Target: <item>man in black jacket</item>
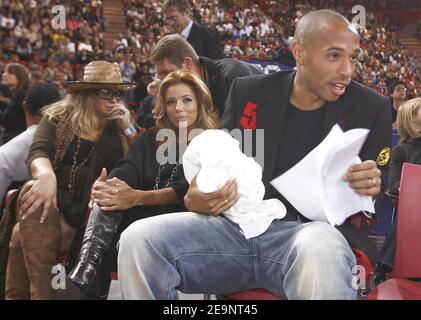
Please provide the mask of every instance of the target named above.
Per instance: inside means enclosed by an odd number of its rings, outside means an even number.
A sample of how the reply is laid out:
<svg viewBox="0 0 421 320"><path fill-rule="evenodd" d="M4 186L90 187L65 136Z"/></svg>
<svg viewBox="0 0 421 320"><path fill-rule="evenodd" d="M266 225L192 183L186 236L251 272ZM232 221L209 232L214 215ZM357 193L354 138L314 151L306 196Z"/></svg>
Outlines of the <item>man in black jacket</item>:
<svg viewBox="0 0 421 320"><path fill-rule="evenodd" d="M168 0L162 5L166 20L166 24L173 33L178 33L184 37L193 47L198 55L212 59L220 59L224 57L223 52L223 48L219 36L217 32L203 25L199 25L191 19L192 12L188 1L184 0Z"/></svg>
<svg viewBox="0 0 421 320"><path fill-rule="evenodd" d="M210 91L214 105L222 118L225 107L225 103L231 85L236 78L256 74L261 74L262 72L259 68L246 62L228 58L214 60L199 56L192 46L180 35L169 35L162 38L157 44L151 55L151 59L155 66L157 75L161 80L171 72L183 68L189 69L197 73L207 85Z"/></svg>
<svg viewBox="0 0 421 320"><path fill-rule="evenodd" d="M355 299L357 295L354 275L356 262L351 246L357 246L371 254L365 231L355 227L348 221L337 229L324 221L307 221L270 185L271 181L295 165L324 140L334 124L339 124L344 131L356 128L365 128L371 130L359 154L362 162L351 166L342 175L341 180L359 195L374 196L380 192L380 169L386 166L390 158L391 116L387 99L365 86L351 80L360 48L358 32L346 18L332 11L320 10L305 15L297 25L291 50L298 65L295 71L238 78L232 84L221 124L221 128L257 131L264 130L264 164L262 179L266 187L266 198L279 198L287 208L287 216L283 219L275 219L262 212L258 218L247 221L261 231L258 236L246 239L239 226L223 216L239 199L236 182L229 181L217 191L210 193L200 192L194 178L184 199L185 205L191 212L169 214L137 222L127 229L120 238L119 257L119 279L123 297L127 299L177 299L177 290L190 293L201 292L223 294L255 288L264 288L281 297L292 299ZM312 192L311 185L303 191L302 201L306 201L306 193Z"/></svg>

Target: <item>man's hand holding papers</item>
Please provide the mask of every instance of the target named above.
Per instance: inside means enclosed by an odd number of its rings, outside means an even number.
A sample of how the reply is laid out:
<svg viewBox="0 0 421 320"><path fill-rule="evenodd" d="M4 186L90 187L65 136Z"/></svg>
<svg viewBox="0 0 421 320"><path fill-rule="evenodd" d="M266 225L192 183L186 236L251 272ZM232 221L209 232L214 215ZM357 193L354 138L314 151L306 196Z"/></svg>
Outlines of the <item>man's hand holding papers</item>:
<svg viewBox="0 0 421 320"><path fill-rule="evenodd" d="M344 132L337 124L325 139L303 159L292 168L271 182L276 189L302 214L309 219L328 222L333 225L340 225L350 216L361 211L375 212L371 196L375 195L379 190L380 172L373 161L366 161L362 163L358 156L361 148L369 132L369 129L355 129Z"/></svg>

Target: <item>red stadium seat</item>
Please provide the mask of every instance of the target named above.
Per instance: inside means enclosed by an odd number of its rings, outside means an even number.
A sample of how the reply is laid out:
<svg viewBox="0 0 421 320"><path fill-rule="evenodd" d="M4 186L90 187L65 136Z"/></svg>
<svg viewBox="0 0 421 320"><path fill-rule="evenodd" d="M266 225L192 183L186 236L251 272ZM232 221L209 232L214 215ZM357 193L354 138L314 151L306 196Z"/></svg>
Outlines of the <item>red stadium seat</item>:
<svg viewBox="0 0 421 320"><path fill-rule="evenodd" d="M421 238L420 234L421 226L421 199L420 195L421 185L421 165L417 165L408 163L404 163L402 170L398 207L397 222L397 240L394 271L390 275L390 279L382 283L369 293L367 299L372 300L421 300L421 282L406 280L409 278L421 278Z"/></svg>
<svg viewBox="0 0 421 320"><path fill-rule="evenodd" d="M281 298L264 289L256 288L258 289L253 289L234 293L227 295L226 298L230 300L280 300Z"/></svg>
<svg viewBox="0 0 421 320"><path fill-rule="evenodd" d="M11 203L11 202L13 199L13 197L18 190L16 189L11 189L13 190L9 190L6 195L4 201L4 208L8 207Z"/></svg>

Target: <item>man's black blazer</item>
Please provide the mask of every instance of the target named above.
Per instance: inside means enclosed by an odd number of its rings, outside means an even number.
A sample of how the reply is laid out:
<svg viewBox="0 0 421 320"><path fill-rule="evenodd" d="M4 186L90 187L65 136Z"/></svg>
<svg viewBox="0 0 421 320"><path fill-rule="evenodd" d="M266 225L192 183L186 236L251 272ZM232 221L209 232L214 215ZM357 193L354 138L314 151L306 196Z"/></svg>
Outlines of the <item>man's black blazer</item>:
<svg viewBox="0 0 421 320"><path fill-rule="evenodd" d="M230 90L220 128L226 128L230 130L237 128L243 130L250 116L250 112L246 110L250 105L255 106L255 129L264 129L264 156L263 181L268 191L270 181L275 178L273 174L284 126L284 120L295 75L295 71L282 71L273 74L252 76L235 79ZM344 93L337 101L327 103L325 122L321 123L323 138L327 136L334 124L339 124L344 131L356 128L367 128L371 130L359 156L363 161L370 159L377 161L380 169L386 168L388 161L381 161L382 166L379 165L379 155L385 150L390 149L392 126L391 114L388 99L382 96L373 90L353 80ZM376 254L374 246L366 247L366 239L355 235L353 230L348 230L349 224L344 224L340 229L353 247L361 247L369 256L373 262Z"/></svg>
<svg viewBox="0 0 421 320"><path fill-rule="evenodd" d="M193 22L193 26L192 27L189 35L186 40L192 45L196 52L199 56L203 56L212 59L220 59L224 58L223 49L219 36L217 32L205 26Z"/></svg>
<svg viewBox="0 0 421 320"><path fill-rule="evenodd" d="M251 75L262 74L262 70L255 66L244 61L228 58L216 60L212 60L205 57L200 57L200 64L205 67L206 73L206 84L211 94L213 103L219 114L222 117L225 107L225 103L227 99L230 88L234 80L237 78Z"/></svg>

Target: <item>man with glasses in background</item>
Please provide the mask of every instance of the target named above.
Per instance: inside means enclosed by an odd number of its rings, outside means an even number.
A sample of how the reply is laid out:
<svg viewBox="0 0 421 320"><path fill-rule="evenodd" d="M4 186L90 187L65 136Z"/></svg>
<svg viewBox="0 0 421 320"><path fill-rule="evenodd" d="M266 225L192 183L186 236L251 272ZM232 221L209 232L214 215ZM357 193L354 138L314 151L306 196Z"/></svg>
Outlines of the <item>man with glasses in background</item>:
<svg viewBox="0 0 421 320"><path fill-rule="evenodd" d="M192 12L188 1L184 0L166 0L163 5L163 10L165 17L166 26L168 26L171 32L181 34L193 47L198 55L213 59L220 59L224 57L223 52L223 48L217 32L195 22L191 18Z"/></svg>

